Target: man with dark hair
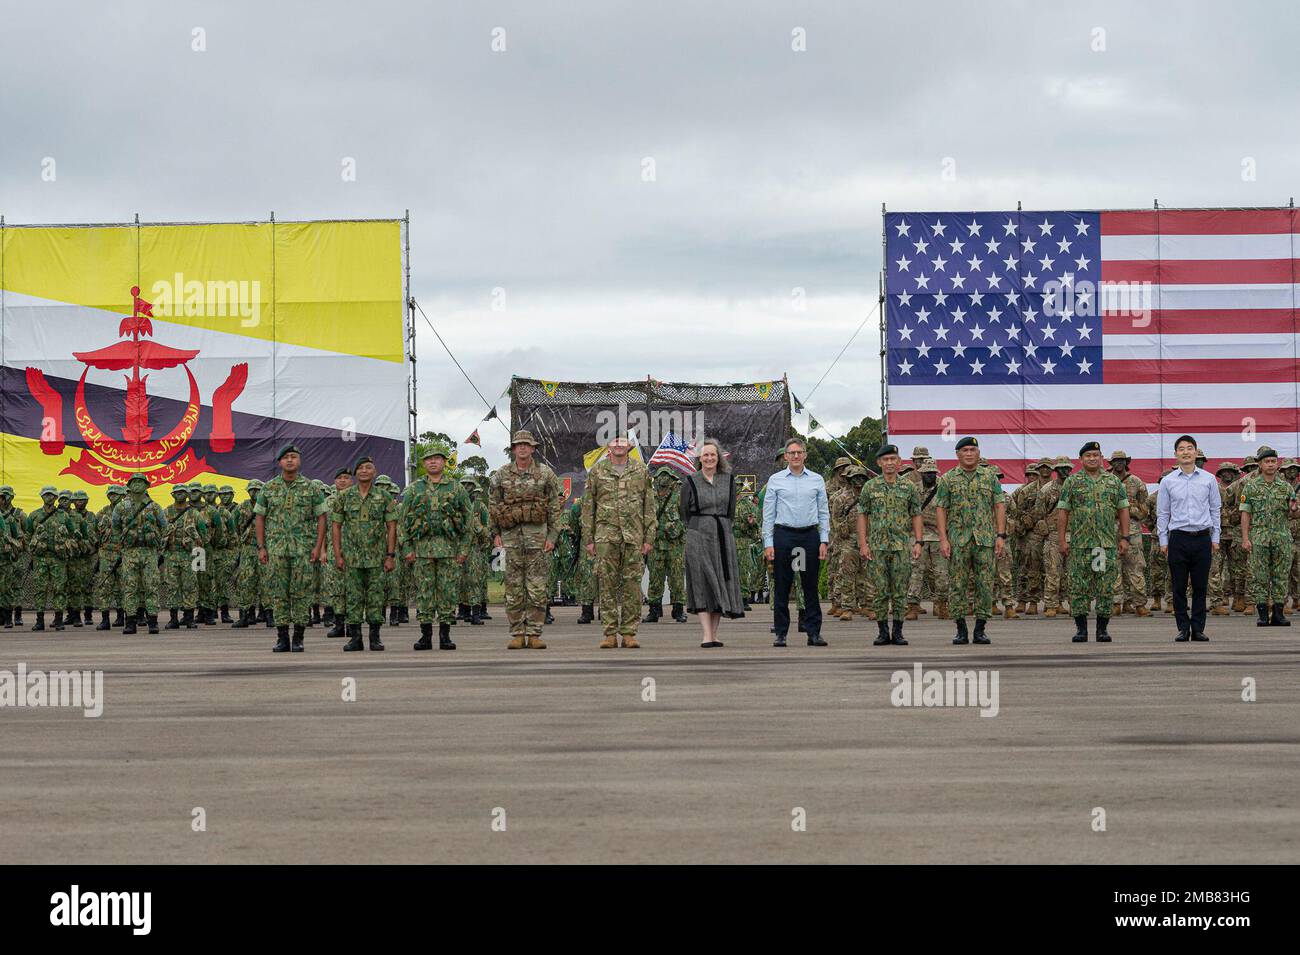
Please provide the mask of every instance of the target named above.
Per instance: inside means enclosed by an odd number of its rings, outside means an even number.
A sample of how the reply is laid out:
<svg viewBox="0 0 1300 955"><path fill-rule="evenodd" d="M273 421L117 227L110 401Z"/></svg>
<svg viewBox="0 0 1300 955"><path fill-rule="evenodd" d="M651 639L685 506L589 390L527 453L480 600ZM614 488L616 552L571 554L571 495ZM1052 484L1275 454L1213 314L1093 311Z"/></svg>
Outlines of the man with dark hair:
<svg viewBox="0 0 1300 955"><path fill-rule="evenodd" d="M1288 481L1278 475L1278 454L1272 447L1261 447L1256 456L1260 466L1260 476L1244 486L1240 500L1241 547L1249 556L1251 568L1252 599L1258 614L1257 626L1291 626L1283 613L1292 558L1292 542L1288 518L1296 507L1295 491Z"/></svg>
<svg viewBox="0 0 1300 955"><path fill-rule="evenodd" d="M1090 608L1095 602L1097 642L1111 642L1108 628L1120 559L1131 545L1128 539L1130 502L1119 478L1102 470L1102 450L1096 440L1084 443L1079 454L1082 469L1067 478L1062 487L1055 516L1058 548L1067 559L1070 610L1077 626L1072 642L1088 642L1087 619ZM1070 540L1065 539L1068 525Z"/></svg>
<svg viewBox="0 0 1300 955"><path fill-rule="evenodd" d="M789 623L788 599L792 583L798 574L806 606L803 622L809 646L827 646L820 633L822 621L818 588L820 562L827 557L830 532L829 502L824 481L820 475L805 468L806 449L802 441L792 438L786 442L784 456L787 467L769 477L764 496L762 533L766 559L772 563L774 582L773 616L776 647L785 647Z"/></svg>
<svg viewBox="0 0 1300 955"><path fill-rule="evenodd" d="M991 643L984 630L991 612L996 560L1006 547L1005 495L994 471L979 464L980 454L977 438L967 436L957 441L955 447L959 463L939 480L937 498L937 528L944 557L949 560L950 607L957 631L953 643L957 645ZM976 619L973 635L968 634L965 618L969 613Z"/></svg>
<svg viewBox="0 0 1300 955"><path fill-rule="evenodd" d="M1209 640L1204 631L1206 612L1206 594L1213 552L1219 547L1221 512L1221 500L1217 480L1196 465L1198 450L1196 440L1188 435L1182 435L1175 441L1174 450L1179 466L1161 479L1158 498L1157 528L1161 550L1168 560L1179 642ZM1190 615L1188 611L1186 593L1189 576L1193 594Z"/></svg>

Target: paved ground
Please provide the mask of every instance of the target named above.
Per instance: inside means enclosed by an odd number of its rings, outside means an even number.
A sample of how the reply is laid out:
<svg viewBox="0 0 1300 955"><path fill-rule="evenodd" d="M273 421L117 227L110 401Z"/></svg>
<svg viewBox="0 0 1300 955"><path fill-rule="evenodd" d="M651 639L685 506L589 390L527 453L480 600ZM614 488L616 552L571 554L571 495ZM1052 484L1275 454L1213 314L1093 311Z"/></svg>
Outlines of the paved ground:
<svg viewBox="0 0 1300 955"><path fill-rule="evenodd" d="M385 630L388 652L349 654L315 627L302 654L271 655L272 631L216 629L160 636L0 631L0 668L102 668L106 709L98 720L71 709L0 709L0 845L8 862L1300 862L1300 627L1256 629L1251 618L1211 618L1210 644L1174 644L1169 617L1115 620L1111 646L1070 644L1071 623L1044 619L994 622L992 647L952 647L948 623L925 618L908 628L911 647L873 649L866 621L827 624L828 648L771 649L764 613L724 627L725 650L702 651L695 623L643 626L643 650L599 651L596 627L575 625L576 610L563 608L545 651L507 651L503 611L487 627L456 627L457 652L414 653L415 625ZM897 708L891 705L891 672L924 668L986 668L999 672L999 713L991 719L970 708ZM342 702L342 680L355 677L357 702ZM1245 678L1256 680L1258 702L1240 700ZM192 832L193 808L205 809L207 832ZM1106 832L1092 831L1094 807L1105 809ZM796 807L806 812L806 832L791 829ZM655 701L642 700L645 679L654 679ZM491 830L497 808L504 810L505 832Z"/></svg>

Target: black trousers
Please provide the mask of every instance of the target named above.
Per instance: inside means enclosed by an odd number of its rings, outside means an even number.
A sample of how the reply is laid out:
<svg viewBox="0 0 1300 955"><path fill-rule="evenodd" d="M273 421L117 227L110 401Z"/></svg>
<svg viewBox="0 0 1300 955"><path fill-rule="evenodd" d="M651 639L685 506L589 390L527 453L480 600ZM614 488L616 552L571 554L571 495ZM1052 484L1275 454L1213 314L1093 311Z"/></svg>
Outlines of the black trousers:
<svg viewBox="0 0 1300 955"><path fill-rule="evenodd" d="M819 636L822 620L818 589L820 562L819 554L820 540L818 528L796 530L778 525L774 528L773 537L774 557L773 573L775 592L773 599L774 628L777 636L785 637L789 629L790 619L788 602L791 588L796 572L794 567L796 557L805 569L800 574L805 603L804 624L808 637Z"/></svg>
<svg viewBox="0 0 1300 955"><path fill-rule="evenodd" d="M1168 562L1177 627L1180 633L1186 631L1203 632L1206 620L1206 597L1212 558L1212 541L1210 532L1198 534L1173 529L1168 536ZM1192 603L1190 617L1188 612L1186 592L1189 576L1192 588Z"/></svg>

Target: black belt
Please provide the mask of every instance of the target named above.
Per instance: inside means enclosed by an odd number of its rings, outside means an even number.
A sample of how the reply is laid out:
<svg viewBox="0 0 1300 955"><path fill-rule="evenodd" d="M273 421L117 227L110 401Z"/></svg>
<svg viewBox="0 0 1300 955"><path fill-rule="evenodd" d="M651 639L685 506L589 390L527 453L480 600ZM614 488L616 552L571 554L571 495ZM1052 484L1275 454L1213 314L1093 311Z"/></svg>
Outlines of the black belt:
<svg viewBox="0 0 1300 955"><path fill-rule="evenodd" d="M803 533L820 530L817 524L801 527L795 527L777 524L775 527L795 533Z"/></svg>
<svg viewBox="0 0 1300 955"><path fill-rule="evenodd" d="M1193 531L1182 529L1175 529L1170 531L1171 534L1183 534L1189 536L1203 536L1211 534L1211 528L1204 528L1204 529Z"/></svg>

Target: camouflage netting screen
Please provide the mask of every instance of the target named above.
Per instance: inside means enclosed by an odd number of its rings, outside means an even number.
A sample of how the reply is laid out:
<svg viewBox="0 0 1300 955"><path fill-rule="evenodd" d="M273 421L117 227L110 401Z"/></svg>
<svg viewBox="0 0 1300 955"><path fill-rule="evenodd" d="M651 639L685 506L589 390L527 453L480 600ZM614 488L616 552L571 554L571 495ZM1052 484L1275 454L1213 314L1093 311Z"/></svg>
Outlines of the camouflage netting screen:
<svg viewBox="0 0 1300 955"><path fill-rule="evenodd" d="M646 463L669 433L689 444L705 437L716 438L730 455L731 467L743 484L746 479L759 487L776 468L773 458L791 432L789 390L783 377L767 381L721 385L666 382L650 379L627 382L555 382L515 376L511 389L511 430L528 429L539 443L538 454L578 497L582 492L587 467L598 458L597 453L614 433L634 431Z"/></svg>

